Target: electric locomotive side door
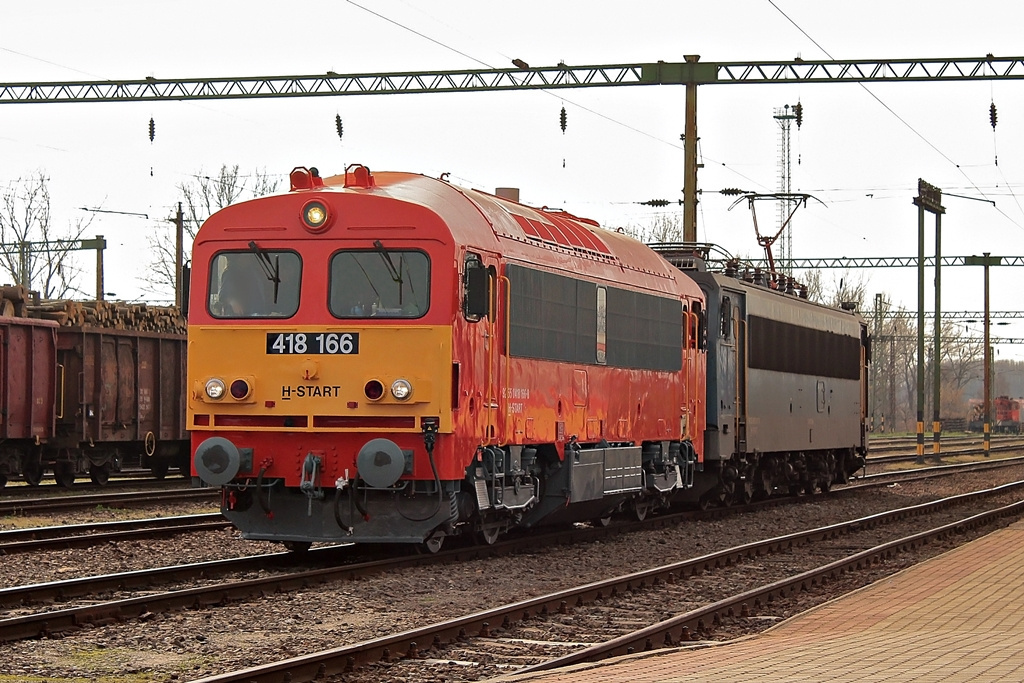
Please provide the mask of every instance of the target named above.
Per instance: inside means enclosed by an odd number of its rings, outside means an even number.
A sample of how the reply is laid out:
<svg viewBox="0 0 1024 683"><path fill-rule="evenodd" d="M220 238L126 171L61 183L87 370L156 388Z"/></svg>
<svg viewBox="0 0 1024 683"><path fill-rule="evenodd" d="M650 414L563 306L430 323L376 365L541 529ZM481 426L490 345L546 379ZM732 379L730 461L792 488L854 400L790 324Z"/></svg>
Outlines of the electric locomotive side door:
<svg viewBox="0 0 1024 683"><path fill-rule="evenodd" d="M747 334L745 322L744 293L740 290L724 288L714 275L700 282L707 298L708 313L707 386L707 418L710 429L706 431L705 456L715 460L729 460L733 454L746 452L746 360Z"/></svg>

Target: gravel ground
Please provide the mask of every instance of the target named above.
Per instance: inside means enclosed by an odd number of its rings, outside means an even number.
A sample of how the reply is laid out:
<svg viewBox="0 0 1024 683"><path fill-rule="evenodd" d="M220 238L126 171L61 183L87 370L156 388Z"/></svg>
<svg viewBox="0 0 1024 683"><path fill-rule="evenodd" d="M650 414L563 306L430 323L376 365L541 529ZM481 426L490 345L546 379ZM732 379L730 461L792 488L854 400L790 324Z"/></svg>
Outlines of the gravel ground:
<svg viewBox="0 0 1024 683"><path fill-rule="evenodd" d="M159 614L140 621L84 629L62 638L0 644L0 682L95 681L105 682L182 681L350 643L569 587L587 579L623 574L763 538L827 524L1024 478L1024 465L988 473L965 474L873 490L853 496L819 496L815 501L680 527L629 534L599 543L544 549L515 556L400 571L353 582L342 582L215 608ZM188 534L155 541L135 541L86 549L57 550L4 557L0 564L0 585L7 586L280 550L278 545L244 541L233 531ZM50 523L75 523L86 521L82 514L66 514ZM145 516L183 514L171 506ZM95 520L107 511L92 511L87 515ZM384 671L376 671L376 680L388 680ZM345 680L375 680L363 674Z"/></svg>

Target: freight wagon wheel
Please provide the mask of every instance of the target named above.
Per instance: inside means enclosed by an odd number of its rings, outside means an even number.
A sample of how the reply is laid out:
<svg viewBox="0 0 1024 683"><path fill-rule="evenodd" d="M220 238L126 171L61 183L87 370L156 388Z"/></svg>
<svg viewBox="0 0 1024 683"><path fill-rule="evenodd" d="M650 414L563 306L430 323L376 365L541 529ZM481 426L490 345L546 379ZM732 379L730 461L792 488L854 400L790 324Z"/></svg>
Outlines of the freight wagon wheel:
<svg viewBox="0 0 1024 683"><path fill-rule="evenodd" d="M65 462L59 462L54 465L54 475L57 485L64 488L69 488L73 486L75 479L75 472L72 464Z"/></svg>
<svg viewBox="0 0 1024 683"><path fill-rule="evenodd" d="M161 480L165 478L169 470L169 462L164 458L159 458L152 461L152 464L150 468L152 473L155 478Z"/></svg>
<svg viewBox="0 0 1024 683"><path fill-rule="evenodd" d="M286 549L294 553L303 553L309 550L311 546L311 542L301 541L284 541L283 544Z"/></svg>
<svg viewBox="0 0 1024 683"><path fill-rule="evenodd" d="M22 477L28 485L34 487L40 484L43 474L43 469L40 463L36 462L23 462L22 467Z"/></svg>
<svg viewBox="0 0 1024 683"><path fill-rule="evenodd" d="M8 478L6 474L0 474L0 489L4 488L8 482Z"/></svg>
<svg viewBox="0 0 1024 683"><path fill-rule="evenodd" d="M111 470L111 466L108 462L102 465L90 464L90 478L93 483L101 486L106 485L109 481Z"/></svg>

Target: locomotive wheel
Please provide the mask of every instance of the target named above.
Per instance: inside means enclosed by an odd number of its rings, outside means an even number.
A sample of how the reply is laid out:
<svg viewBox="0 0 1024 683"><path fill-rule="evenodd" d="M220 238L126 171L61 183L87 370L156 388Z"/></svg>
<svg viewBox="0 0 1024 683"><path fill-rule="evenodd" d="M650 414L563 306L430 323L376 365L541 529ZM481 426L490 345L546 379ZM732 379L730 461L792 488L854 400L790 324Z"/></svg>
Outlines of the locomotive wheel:
<svg viewBox="0 0 1024 683"><path fill-rule="evenodd" d="M479 537L484 545L493 545L497 540L500 534L500 528L496 526L486 527L479 530Z"/></svg>
<svg viewBox="0 0 1024 683"><path fill-rule="evenodd" d="M34 462L25 462L22 466L22 477L28 485L34 487L40 484L43 474L43 469L40 463Z"/></svg>
<svg viewBox="0 0 1024 683"><path fill-rule="evenodd" d="M304 553L308 551L311 546L311 542L305 541L284 541L283 544L288 551L295 553Z"/></svg>
<svg viewBox="0 0 1024 683"><path fill-rule="evenodd" d="M54 475L57 485L64 488L69 488L73 486L75 479L75 473L72 463L60 462L55 464L54 469Z"/></svg>
<svg viewBox="0 0 1024 683"><path fill-rule="evenodd" d="M100 465L92 464L91 463L89 472L91 481L95 484L102 486L106 485L109 481L111 470L111 466L108 462Z"/></svg>
<svg viewBox="0 0 1024 683"><path fill-rule="evenodd" d="M647 501L639 501L634 504L634 514L638 522L639 521L644 521L646 518L650 509L650 503Z"/></svg>
<svg viewBox="0 0 1024 683"><path fill-rule="evenodd" d="M741 505L749 505L753 497L751 492L746 485L741 485L737 490L735 498L736 502Z"/></svg>
<svg viewBox="0 0 1024 683"><path fill-rule="evenodd" d="M444 538L444 534L435 534L424 541L423 548L430 554L434 554L440 551L443 544Z"/></svg>
<svg viewBox="0 0 1024 683"><path fill-rule="evenodd" d="M611 524L612 518L612 514L610 513L602 517L597 518L592 521L592 526L604 528L607 527Z"/></svg>

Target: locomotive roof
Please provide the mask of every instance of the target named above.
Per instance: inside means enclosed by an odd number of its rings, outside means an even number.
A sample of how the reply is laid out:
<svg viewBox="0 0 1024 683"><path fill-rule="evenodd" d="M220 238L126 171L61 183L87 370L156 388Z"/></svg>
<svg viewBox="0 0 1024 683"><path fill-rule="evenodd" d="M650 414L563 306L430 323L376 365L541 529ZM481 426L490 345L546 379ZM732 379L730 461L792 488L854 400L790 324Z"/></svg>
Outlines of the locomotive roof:
<svg viewBox="0 0 1024 683"><path fill-rule="evenodd" d="M508 258L578 270L584 268L592 274L676 292L682 289L697 291L690 281L658 254L642 243L621 232L603 229L594 221L574 216L562 210L532 207L479 190L458 187L444 180L406 172L374 172L370 188L352 188L350 174L324 178L326 188L345 191L370 192L423 206L442 218L458 243L490 248ZM485 232L480 229L481 219L492 229Z"/></svg>

